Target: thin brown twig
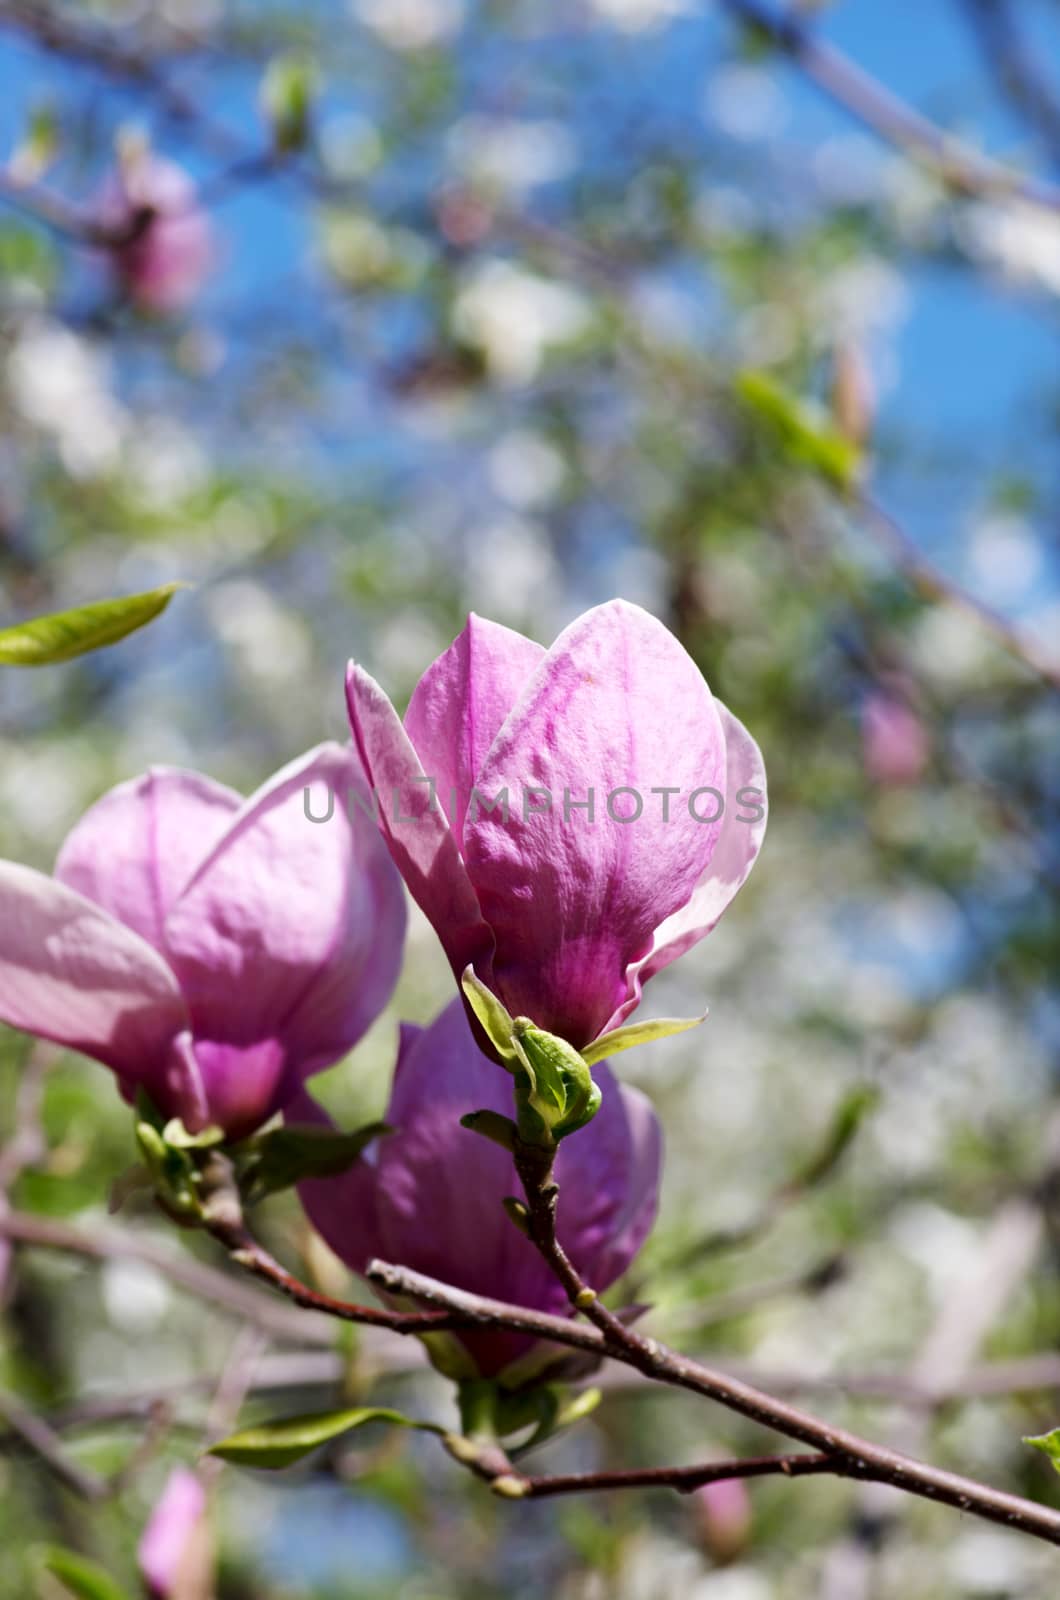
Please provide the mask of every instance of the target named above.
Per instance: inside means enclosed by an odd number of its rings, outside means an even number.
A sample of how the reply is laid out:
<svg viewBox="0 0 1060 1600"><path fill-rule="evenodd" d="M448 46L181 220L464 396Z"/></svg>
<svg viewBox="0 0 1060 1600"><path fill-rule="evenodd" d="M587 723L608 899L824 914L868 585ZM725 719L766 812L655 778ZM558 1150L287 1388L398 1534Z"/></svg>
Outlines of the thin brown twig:
<svg viewBox="0 0 1060 1600"><path fill-rule="evenodd" d="M1060 1545L1060 1512L918 1461L837 1427L745 1383L733 1379L637 1333L606 1308L570 1261L556 1235L558 1188L552 1176L552 1153L516 1142L515 1162L526 1196L529 1236L571 1300L600 1332L607 1353L624 1360L650 1378L695 1392L828 1456L837 1475L884 1483L921 1497L931 1499Z"/></svg>
<svg viewBox="0 0 1060 1600"><path fill-rule="evenodd" d="M861 124L929 168L952 189L969 196L1017 197L1053 212L1060 212L1060 189L1046 181L1028 177L966 145L906 103L833 46L819 39L812 29L788 11L782 13L756 0L719 0L725 10L737 20L767 38L795 64L814 85Z"/></svg>
<svg viewBox="0 0 1060 1600"><path fill-rule="evenodd" d="M669 1488L681 1493L690 1493L706 1485L721 1481L777 1475L793 1478L813 1475L834 1474L837 1470L834 1458L821 1454L801 1453L740 1458L680 1467L648 1468L546 1476L518 1475L524 1498L542 1498L568 1494L638 1488Z"/></svg>
<svg viewBox="0 0 1060 1600"><path fill-rule="evenodd" d="M14 1395L8 1392L0 1392L0 1418L57 1479L83 1498L92 1502L104 1501L113 1491L107 1480L79 1464L69 1453L61 1439L46 1422L28 1408Z"/></svg>

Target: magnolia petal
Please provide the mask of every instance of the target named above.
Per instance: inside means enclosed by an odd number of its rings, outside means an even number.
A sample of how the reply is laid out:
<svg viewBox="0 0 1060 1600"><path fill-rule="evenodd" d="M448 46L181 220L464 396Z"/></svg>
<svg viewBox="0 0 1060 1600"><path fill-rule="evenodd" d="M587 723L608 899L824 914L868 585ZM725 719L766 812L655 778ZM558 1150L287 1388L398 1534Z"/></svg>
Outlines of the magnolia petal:
<svg viewBox="0 0 1060 1600"><path fill-rule="evenodd" d="M351 663L347 678L347 700L353 736L370 783L379 800L379 822L392 857L408 889L437 932L455 974L459 976L470 963L488 979L494 938L484 921L453 834L439 802L432 805L427 775L394 707L375 680Z"/></svg>
<svg viewBox="0 0 1060 1600"><path fill-rule="evenodd" d="M470 795L493 741L545 653L543 646L508 628L472 614L454 642L424 673L411 698L403 725L426 773L434 779L438 798L449 817L456 839L461 840Z"/></svg>
<svg viewBox="0 0 1060 1600"><path fill-rule="evenodd" d="M351 1174L298 1187L313 1224L347 1263L362 1271L373 1254L479 1293L554 1312L567 1310L565 1295L541 1257L505 1214L504 1201L518 1186L509 1151L461 1125L460 1118L483 1110L501 1118L512 1110L511 1084L476 1046L459 1000L455 1000L426 1030L405 1029L386 1120L396 1131L373 1151L375 1167L361 1162ZM604 1098L595 1119L561 1144L555 1168L560 1186L559 1237L578 1267L602 1291L627 1264L654 1216L658 1178L658 1134L652 1111L643 1098L619 1087L603 1062L596 1075ZM466 1330L456 1335L482 1375L495 1375L532 1348L531 1338L501 1330Z"/></svg>
<svg viewBox="0 0 1060 1600"><path fill-rule="evenodd" d="M54 876L104 908L159 950L163 950L163 924L172 905L244 801L239 794L194 771L156 768L109 791L86 812L62 844Z"/></svg>
<svg viewBox="0 0 1060 1600"><path fill-rule="evenodd" d="M642 1093L629 1085L614 1083L615 1098L620 1100L626 1139L620 1201L610 1220L608 1237L594 1263L586 1262L582 1272L594 1287L611 1284L624 1274L650 1234L657 1213L663 1154L662 1130L650 1100ZM577 1148L570 1149L570 1159L576 1159Z"/></svg>
<svg viewBox="0 0 1060 1600"><path fill-rule="evenodd" d="M197 1547L203 1536L207 1509L206 1490L196 1474L185 1468L177 1468L170 1475L140 1539L137 1551L138 1566L153 1600L178 1600L192 1592L187 1586L187 1576L195 1570L194 1562L202 1560Z"/></svg>
<svg viewBox="0 0 1060 1600"><path fill-rule="evenodd" d="M150 1085L166 1072L176 1039L188 1026L188 1013L174 973L150 945L100 907L72 889L26 866L0 861L0 1018L10 1025L98 1059L114 1069L126 1083Z"/></svg>
<svg viewBox="0 0 1060 1600"><path fill-rule="evenodd" d="M721 702L716 700L726 738L728 777L722 831L713 856L687 904L663 922L656 931L649 954L629 970L630 995L607 1025L614 1029L639 1003L642 985L710 933L751 872L764 840L769 815L765 767L760 748L744 726Z"/></svg>
<svg viewBox="0 0 1060 1600"><path fill-rule="evenodd" d="M373 821L362 806L346 802L355 786L364 786L356 756L343 746L326 743L286 766L245 803L173 907L164 925L167 949L188 1001L197 1037L219 1045L256 1046L255 1058L263 1117L271 1113L301 1077L328 1065L350 1050L387 1001L399 969L406 917L400 884ZM333 813L325 823L308 820L303 791L323 785L334 797ZM267 1041L275 1041L286 1056L286 1076L281 1083Z"/></svg>
<svg viewBox="0 0 1060 1600"><path fill-rule="evenodd" d="M627 969L650 950L655 929L686 902L707 869L721 830L717 800L698 798L694 815L688 801L695 791L725 795L726 755L721 720L703 677L681 645L657 619L628 602L614 601L585 613L562 634L541 662L496 738L478 779L491 797L506 789L512 799L509 818L483 814L465 824L464 857L482 912L497 939L492 986L513 1014L521 1014L580 1048L597 1036L628 997ZM594 821L572 807L594 790ZM552 808L537 807L530 790L548 790ZM679 792L666 820L660 789Z"/></svg>

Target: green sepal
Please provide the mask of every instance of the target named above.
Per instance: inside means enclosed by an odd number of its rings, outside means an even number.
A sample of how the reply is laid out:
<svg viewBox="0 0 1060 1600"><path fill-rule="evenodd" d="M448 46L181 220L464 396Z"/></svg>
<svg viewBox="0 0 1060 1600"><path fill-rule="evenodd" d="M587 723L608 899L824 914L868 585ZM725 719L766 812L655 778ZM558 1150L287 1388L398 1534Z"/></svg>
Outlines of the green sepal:
<svg viewBox="0 0 1060 1600"><path fill-rule="evenodd" d="M174 593L188 586L180 582L173 582L152 590L117 599L110 599L43 616L0 630L0 665L32 667L59 663L117 642L150 622L166 608Z"/></svg>
<svg viewBox="0 0 1060 1600"><path fill-rule="evenodd" d="M515 1071L518 1063L518 1057L513 1044L513 1019L502 1003L476 975L470 963L465 969L461 978L462 989L477 1019L508 1071Z"/></svg>
<svg viewBox="0 0 1060 1600"><path fill-rule="evenodd" d="M240 1188L245 1200L252 1203L266 1196L289 1188L306 1179L338 1176L350 1169L372 1141L394 1131L386 1122L375 1121L349 1133L314 1125L288 1124L260 1134L240 1149Z"/></svg>
<svg viewBox="0 0 1060 1600"><path fill-rule="evenodd" d="M1022 1442L1045 1453L1049 1458L1055 1470L1060 1474L1060 1426L1040 1436L1024 1436Z"/></svg>
<svg viewBox="0 0 1060 1600"><path fill-rule="evenodd" d="M42 1570L58 1580L66 1591L77 1600L129 1600L128 1592L116 1583L102 1567L80 1554L58 1546L47 1546L34 1553L36 1562Z"/></svg>
<svg viewBox="0 0 1060 1600"><path fill-rule="evenodd" d="M461 1126L485 1137L513 1154L518 1136L517 1124L510 1118L490 1109L482 1109L466 1114L460 1118Z"/></svg>
<svg viewBox="0 0 1060 1600"><path fill-rule="evenodd" d="M201 1202L195 1187L195 1166L188 1150L170 1145L155 1124L149 1121L138 1121L135 1126L135 1136L151 1178L159 1203L178 1222L200 1222L203 1216Z"/></svg>
<svg viewBox="0 0 1060 1600"><path fill-rule="evenodd" d="M483 984L469 964L462 976L462 988L474 1013L506 1069L515 1077L516 1125L518 1138L525 1144L549 1146L586 1124L600 1107L600 1093L583 1055L565 1040L542 1029L525 1017L512 1018L502 1002Z"/></svg>
<svg viewBox="0 0 1060 1600"><path fill-rule="evenodd" d="M166 1123L161 1131L162 1140L173 1149L194 1150L214 1148L223 1143L226 1137L223 1129L215 1125L210 1125L197 1133L190 1132L179 1118L172 1118Z"/></svg>
<svg viewBox="0 0 1060 1600"><path fill-rule="evenodd" d="M581 1055L590 1066L617 1053L643 1044L691 1030L705 1022L707 1011L695 1018L664 1018L642 1021L620 1027L600 1037L581 1051Z"/></svg>
<svg viewBox="0 0 1060 1600"><path fill-rule="evenodd" d="M582 1127L597 1113L601 1100L601 1092L594 1082L587 1062L582 1054L564 1040L539 1028L526 1018L516 1018L513 1025L513 1043L530 1081L527 1104L540 1120L552 1140L556 1141Z"/></svg>
<svg viewBox="0 0 1060 1600"><path fill-rule="evenodd" d="M280 1419L241 1430L212 1446L207 1453L231 1464L267 1470L279 1470L298 1461L319 1447L369 1422L378 1421L444 1436L446 1430L437 1425L412 1419L393 1409L377 1407L359 1407Z"/></svg>

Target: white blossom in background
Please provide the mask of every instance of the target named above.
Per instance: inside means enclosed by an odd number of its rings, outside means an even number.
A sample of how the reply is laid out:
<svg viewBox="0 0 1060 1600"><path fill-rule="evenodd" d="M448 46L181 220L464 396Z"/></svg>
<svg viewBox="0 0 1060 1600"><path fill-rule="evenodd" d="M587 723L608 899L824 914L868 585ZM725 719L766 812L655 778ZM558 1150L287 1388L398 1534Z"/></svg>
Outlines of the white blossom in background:
<svg viewBox="0 0 1060 1600"><path fill-rule="evenodd" d="M465 16L465 0L352 0L353 14L391 48L402 50L417 50L440 44L450 39L459 31Z"/></svg>
<svg viewBox="0 0 1060 1600"><path fill-rule="evenodd" d="M457 335L482 351L491 373L502 382L516 386L531 381L539 371L547 348L568 343L589 329L592 309L587 298L575 289L540 276L500 259L486 261L472 271L457 297L453 315Z"/></svg>
<svg viewBox="0 0 1060 1600"><path fill-rule="evenodd" d="M848 340L890 334L908 314L909 292L902 274L883 257L866 254L845 264L823 279L810 298L816 320L827 330L832 341Z"/></svg>
<svg viewBox="0 0 1060 1600"><path fill-rule="evenodd" d="M147 1333L158 1327L171 1307L171 1295L168 1283L161 1273L148 1263L134 1260L113 1259L105 1262L101 1270L100 1288L106 1314L112 1325L125 1333Z"/></svg>
<svg viewBox="0 0 1060 1600"><path fill-rule="evenodd" d="M529 429L514 429L502 436L488 453L487 469L491 485L500 498L518 509L532 509L553 502L563 485L566 471L562 455L541 435Z"/></svg>
<svg viewBox="0 0 1060 1600"><path fill-rule="evenodd" d="M588 0L588 8L591 15L600 21L631 34L663 28L678 17L691 15L693 11L693 0Z"/></svg>
<svg viewBox="0 0 1060 1600"><path fill-rule="evenodd" d="M1028 599L1043 575L1043 550L1031 528L1023 518L1013 515L995 515L983 519L975 530L966 556L972 588L996 605L1006 606Z"/></svg>
<svg viewBox="0 0 1060 1600"><path fill-rule="evenodd" d="M557 181L569 175L577 164L577 148L570 130L561 122L548 120L525 121L479 116L467 116L460 119L449 133L446 143L447 163L455 174L498 195L518 199L537 186Z"/></svg>
<svg viewBox="0 0 1060 1600"><path fill-rule="evenodd" d="M705 117L723 133L737 140L753 141L773 136L781 131L787 120L787 109L782 92L773 74L764 68L747 64L735 64L722 67L709 78L704 93L703 107Z"/></svg>
<svg viewBox="0 0 1060 1600"><path fill-rule="evenodd" d="M970 258L993 268L1011 283L1054 295L1060 295L1060 218L1041 207L1013 200L1002 202L981 202L968 207L954 222L958 242Z"/></svg>
<svg viewBox="0 0 1060 1600"><path fill-rule="evenodd" d="M302 619L282 606L263 584L247 579L232 579L218 584L203 599L214 630L235 657L239 666L249 678L267 686L288 686L311 673L311 649L306 627Z"/></svg>
<svg viewBox="0 0 1060 1600"><path fill-rule="evenodd" d="M52 437L64 467L76 479L99 477L116 466L128 423L127 413L109 390L107 363L91 343L58 323L44 320L28 325L20 334L7 359L7 376L13 403L24 419Z"/></svg>
<svg viewBox="0 0 1060 1600"><path fill-rule="evenodd" d="M204 485L208 476L208 462L202 447L189 431L173 418L158 416L141 421L129 434L124 455L125 466L133 491L144 506L159 511L178 504Z"/></svg>
<svg viewBox="0 0 1060 1600"><path fill-rule="evenodd" d="M545 624L552 607L559 604L561 593L560 572L549 543L547 531L540 523L521 517L509 515L473 531L468 538L468 591L470 608L510 625L518 626L532 616L535 633L547 630Z"/></svg>

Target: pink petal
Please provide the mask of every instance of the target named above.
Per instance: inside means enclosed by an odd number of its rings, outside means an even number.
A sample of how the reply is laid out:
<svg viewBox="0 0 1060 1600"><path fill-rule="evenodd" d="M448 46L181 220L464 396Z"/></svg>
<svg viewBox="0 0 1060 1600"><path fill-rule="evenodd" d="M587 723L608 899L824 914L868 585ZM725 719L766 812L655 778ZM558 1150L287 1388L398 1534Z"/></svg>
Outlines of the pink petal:
<svg viewBox="0 0 1060 1600"><path fill-rule="evenodd" d="M373 678L351 663L347 678L347 698L353 737L379 804L379 822L392 857L408 889L437 932L457 977L470 962L487 982L493 939L480 910L441 804L432 807L424 768L389 699Z"/></svg>
<svg viewBox="0 0 1060 1600"><path fill-rule="evenodd" d="M157 1600L165 1600L175 1595L191 1546L199 1531L207 1509L206 1492L199 1478L185 1467L172 1472L144 1530L137 1551L139 1569L152 1596Z"/></svg>
<svg viewBox="0 0 1060 1600"><path fill-rule="evenodd" d="M497 733L546 652L539 644L512 630L471 614L465 627L450 647L427 669L413 693L405 718L405 728L425 772L434 778L438 797L450 820L457 839L461 838L470 793Z"/></svg>
<svg viewBox="0 0 1060 1600"><path fill-rule="evenodd" d="M163 950L163 926L167 912L244 801L240 795L195 772L155 767L143 776L112 789L85 813L61 846L54 877L100 905L158 949Z"/></svg>
<svg viewBox="0 0 1060 1600"><path fill-rule="evenodd" d="M510 819L484 814L465 823L464 856L484 917L495 934L494 984L507 1007L582 1046L593 1040L628 997L627 967L648 954L656 928L686 902L709 864L721 831L721 820L699 822L689 812L689 798L695 790L725 791L725 744L719 713L698 668L665 626L638 607L615 600L583 615L563 633L541 663L495 741L479 776L479 786L492 796L507 787L511 800ZM550 791L553 810L544 814L524 805L524 791L534 785ZM627 786L636 791L643 809L637 820L620 821L638 803L632 795L616 795L609 815L608 795ZM594 820L564 804L585 800L594 791ZM706 793L697 802L700 814L709 818L719 807ZM660 786L678 790L665 822Z"/></svg>
<svg viewBox="0 0 1060 1600"><path fill-rule="evenodd" d="M459 1000L454 1000L426 1030L403 1028L401 1049L386 1119L396 1131L378 1143L369 1159L341 1177L300 1185L299 1194L312 1221L331 1246L355 1270L361 1271L374 1253L467 1289L560 1314L568 1309L565 1295L533 1246L513 1227L502 1206L503 1197L519 1191L512 1160L504 1150L459 1125L462 1114L485 1107L509 1115L513 1112L511 1079L477 1049ZM604 1097L594 1121L562 1144L556 1163L560 1191L559 1236L579 1268L601 1292L623 1272L648 1231L655 1213L660 1158L658 1125L645 1098L619 1086L604 1062L594 1069ZM458 1335L484 1374L499 1372L534 1343L524 1336L491 1331ZM290 1113L304 1119L305 1107L299 1101Z"/></svg>
<svg viewBox="0 0 1060 1600"><path fill-rule="evenodd" d="M201 1045L255 1047L274 1040L286 1054L285 1092L292 1092L298 1079L330 1064L351 1049L388 1000L400 967L405 917L402 889L371 815L353 796L366 800L360 766L351 749L326 743L287 766L246 802L172 908L165 925L166 944L191 1010L200 1062L206 1059ZM276 1056L267 1049L256 1049L246 1062L262 1105L276 1109ZM323 816L328 792L334 801L330 820L315 823L306 815L305 789L310 791L310 815Z"/></svg>
<svg viewBox="0 0 1060 1600"><path fill-rule="evenodd" d="M766 773L760 748L740 721L719 700L715 700L726 738L727 762L726 804L718 843L704 873L686 905L666 919L656 931L651 950L646 959L629 970L630 996L607 1023L607 1029L619 1026L638 1004L642 985L710 933L748 877L764 841L768 816Z"/></svg>
<svg viewBox="0 0 1060 1600"><path fill-rule="evenodd" d="M141 1082L150 1088L165 1077L178 1036L188 1027L188 1015L174 973L150 945L82 895L31 868L0 861L0 1018L10 1025L98 1059L116 1070L128 1086Z"/></svg>

